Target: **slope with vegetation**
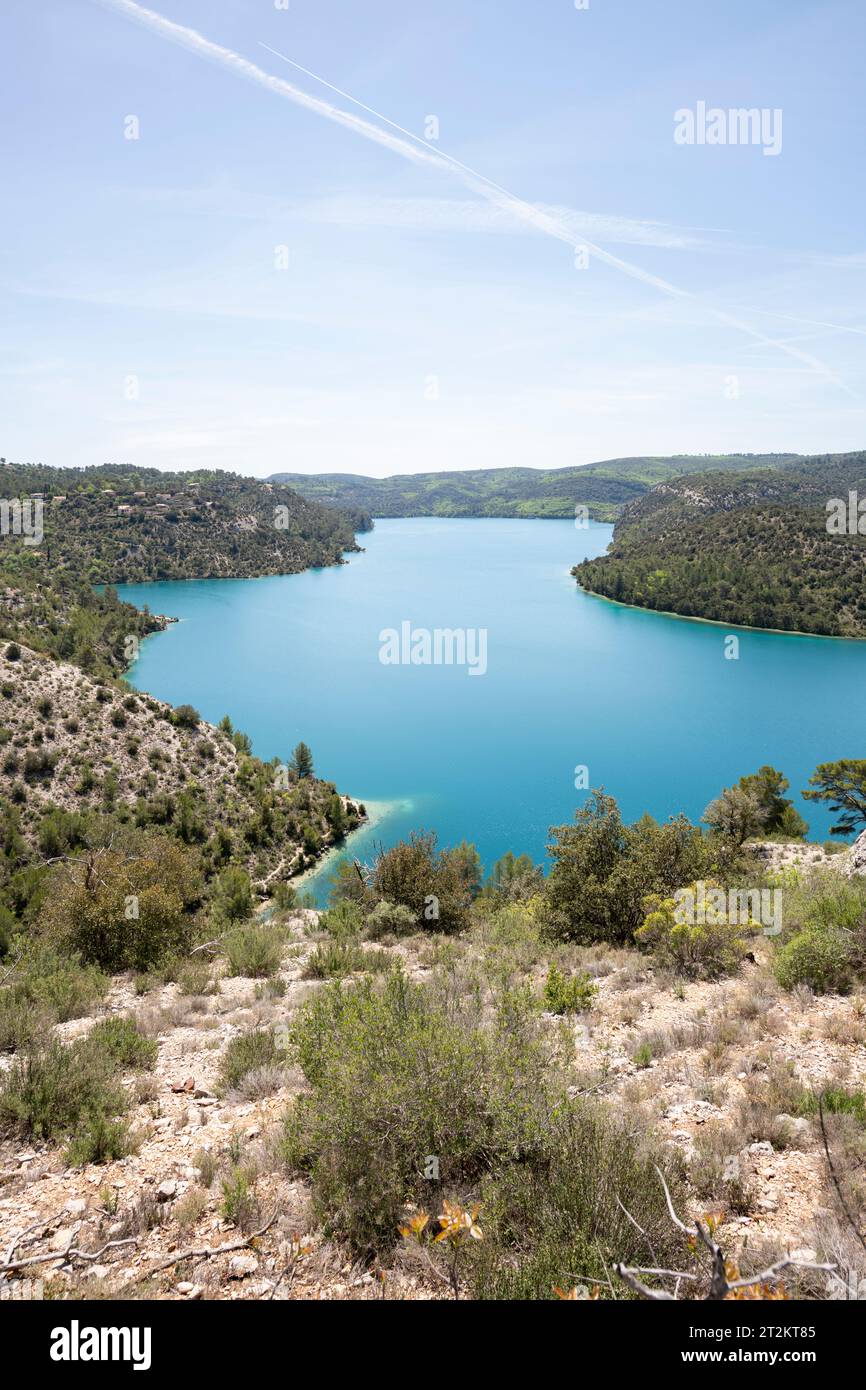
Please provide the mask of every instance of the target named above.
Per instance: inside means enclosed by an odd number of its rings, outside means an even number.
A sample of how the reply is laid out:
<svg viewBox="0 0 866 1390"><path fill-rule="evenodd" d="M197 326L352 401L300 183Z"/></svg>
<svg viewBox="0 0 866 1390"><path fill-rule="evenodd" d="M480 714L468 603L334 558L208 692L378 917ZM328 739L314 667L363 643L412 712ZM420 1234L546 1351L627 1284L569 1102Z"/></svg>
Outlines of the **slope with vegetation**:
<svg viewBox="0 0 866 1390"><path fill-rule="evenodd" d="M576 506L585 506L592 520L613 521L625 505L662 480L697 470L734 469L774 465L793 459L795 455L767 455L697 455L616 459L593 464L548 470L516 467L401 475L380 479L348 474L309 475L293 473L274 473L271 481L289 484L308 499L334 506L357 508L378 517L424 516L467 517L574 518Z"/></svg>
<svg viewBox="0 0 866 1390"><path fill-rule="evenodd" d="M37 1035L11 1035L0 1095L0 1166L7 1178L0 1220L0 1279L19 1280L35 1258L54 1298L127 1291L174 1298L630 1298L677 1291L679 1297L847 1297L866 1277L860 1237L866 1212L866 1065L863 1052L866 967L866 884L833 868L768 874L743 831L755 822L777 834L789 811L784 777L768 766L740 780L735 819L713 802L703 829L682 818L624 824L614 800L596 791L567 825L552 828L548 875L524 856L507 855L484 880L472 845L443 849L424 832L380 854L366 871L340 867L327 913L283 907L266 923L254 921L245 902L207 904L194 937L166 939L162 916L141 927L147 962L108 963L98 931L67 934L78 918L51 889L6 946L7 962L23 952L2 994L42 1018ZM716 893L764 887L784 892L785 930L772 938L754 916L713 915ZM691 923L676 912L683 887L699 910Z"/></svg>
<svg viewBox="0 0 866 1390"><path fill-rule="evenodd" d="M866 452L818 457L759 471L702 473L665 482L625 508L606 556L581 562L572 572L584 589L618 601L652 609L739 625L848 637L866 637L866 536L858 533L854 516L854 534L828 529L828 502L835 498L847 504L850 491L866 497Z"/></svg>
<svg viewBox="0 0 866 1390"><path fill-rule="evenodd" d="M42 498L44 541L31 552L53 571L93 584L193 578L245 577L296 572L309 567L340 563L344 552L357 548L353 532L370 527L369 517L359 510L339 511L306 500L288 487L226 472L207 470L176 474L129 466L109 465L80 469L0 462L0 497Z"/></svg>

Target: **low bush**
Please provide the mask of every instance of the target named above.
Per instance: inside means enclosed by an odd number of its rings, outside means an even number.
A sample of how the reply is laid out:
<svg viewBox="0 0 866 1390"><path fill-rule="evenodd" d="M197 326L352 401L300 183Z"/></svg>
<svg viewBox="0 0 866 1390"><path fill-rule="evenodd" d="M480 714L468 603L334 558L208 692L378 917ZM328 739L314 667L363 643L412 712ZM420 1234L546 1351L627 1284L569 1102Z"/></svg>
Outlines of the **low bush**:
<svg viewBox="0 0 866 1390"><path fill-rule="evenodd" d="M70 1138L85 1130L95 1115L113 1118L122 1114L126 1107L126 1097L105 1065L99 1065L86 1043L66 1046L55 1039L45 1043L36 1043L14 1061L0 1089L0 1129L8 1133L16 1132L23 1137L51 1140Z"/></svg>
<svg viewBox="0 0 866 1390"><path fill-rule="evenodd" d="M226 935L224 943L229 975L253 978L266 978L275 974L279 969L282 957L283 941L277 929L266 924L252 924L235 928Z"/></svg>
<svg viewBox="0 0 866 1390"><path fill-rule="evenodd" d="M587 1011L591 1006L598 989L585 971L572 976L565 976L554 962L548 973L544 989L544 1002L548 1010L556 1014L567 1014Z"/></svg>
<svg viewBox="0 0 866 1390"><path fill-rule="evenodd" d="M748 917L746 921L729 921L728 895L715 883L691 884L689 901L649 894L644 903L646 915L643 923L634 934L638 944L648 947L661 965L689 978L716 979L736 972L747 950L747 938L760 930L760 923ZM717 907L715 895L726 905Z"/></svg>
<svg viewBox="0 0 866 1390"><path fill-rule="evenodd" d="M386 936L400 937L413 933L416 929L416 920L411 910L403 904L396 904L383 900L376 905L366 918L365 933L370 940L377 941Z"/></svg>
<svg viewBox="0 0 866 1390"><path fill-rule="evenodd" d="M256 1069L274 1063L280 1059L281 1055L278 1051L274 1034L271 1030L257 1029L231 1039L227 1046L222 1059L220 1075L223 1086L228 1090L237 1087L246 1075Z"/></svg>
<svg viewBox="0 0 866 1390"><path fill-rule="evenodd" d="M850 938L844 931L834 927L812 927L795 934L777 949L773 970L779 983L785 989L792 989L799 985L806 985L817 993L848 993L854 984L856 976Z"/></svg>
<svg viewBox="0 0 866 1390"><path fill-rule="evenodd" d="M158 1044L141 1033L132 1019L116 1016L98 1022L80 1045L101 1064L112 1070L133 1069L150 1070L154 1066L158 1051Z"/></svg>

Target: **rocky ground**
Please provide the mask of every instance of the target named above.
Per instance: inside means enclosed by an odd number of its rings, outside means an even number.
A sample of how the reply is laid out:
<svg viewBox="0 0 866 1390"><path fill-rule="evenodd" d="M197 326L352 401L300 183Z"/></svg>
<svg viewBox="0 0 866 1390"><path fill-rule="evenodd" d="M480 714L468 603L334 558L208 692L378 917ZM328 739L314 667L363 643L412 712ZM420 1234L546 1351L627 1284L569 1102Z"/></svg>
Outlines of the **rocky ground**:
<svg viewBox="0 0 866 1390"><path fill-rule="evenodd" d="M322 983L303 976L317 933L317 914L306 911L291 920L282 966L274 982L226 977L216 960L207 992L186 996L172 983L138 996L129 977L117 977L98 1014L131 1014L159 1045L155 1069L127 1080L134 1093L131 1117L141 1143L136 1153L115 1162L70 1170L56 1147L7 1143L0 1146L0 1261L30 1261L9 1272L0 1292L11 1298L37 1278L54 1296L261 1299L431 1298L443 1295L408 1249L399 1251L385 1272L357 1266L317 1228L305 1183L288 1179L275 1147L286 1102L304 1085L300 1071L288 1064L255 1074L236 1092L222 1093L220 1062L229 1040L258 1026L281 1033L293 1010ZM574 960L595 977L599 991L590 1013L564 1025L574 1037L575 1090L601 1097L637 1117L684 1156L694 1187L693 1213L723 1210L722 1242L732 1255L814 1250L817 1229L833 1215L822 1140L815 1121L784 1112L788 1071L810 1086L841 1077L850 1085L866 1086L866 999L781 994L766 965L763 941L738 978L715 984L680 984L657 976L639 953L598 948L575 951ZM251 1178L253 1204L240 1225L225 1214L223 1183L240 1163ZM417 979L432 968L436 947L414 938L389 947ZM78 1019L57 1028L67 1040L87 1033L94 1019ZM484 947L471 939L448 947L469 954ZM530 970L543 982L546 965L540 959ZM551 1031L563 1028L562 1020L546 1017Z"/></svg>

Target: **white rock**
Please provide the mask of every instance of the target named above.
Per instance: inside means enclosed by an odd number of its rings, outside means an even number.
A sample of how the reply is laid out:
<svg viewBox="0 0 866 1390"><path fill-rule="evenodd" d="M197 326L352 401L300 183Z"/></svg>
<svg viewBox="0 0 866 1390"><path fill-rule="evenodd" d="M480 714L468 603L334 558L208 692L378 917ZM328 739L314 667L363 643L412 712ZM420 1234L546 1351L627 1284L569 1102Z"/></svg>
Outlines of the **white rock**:
<svg viewBox="0 0 866 1390"><path fill-rule="evenodd" d="M229 1273L230 1277L239 1279L255 1273L259 1266L258 1259L253 1255L234 1255L230 1261L229 1266Z"/></svg>

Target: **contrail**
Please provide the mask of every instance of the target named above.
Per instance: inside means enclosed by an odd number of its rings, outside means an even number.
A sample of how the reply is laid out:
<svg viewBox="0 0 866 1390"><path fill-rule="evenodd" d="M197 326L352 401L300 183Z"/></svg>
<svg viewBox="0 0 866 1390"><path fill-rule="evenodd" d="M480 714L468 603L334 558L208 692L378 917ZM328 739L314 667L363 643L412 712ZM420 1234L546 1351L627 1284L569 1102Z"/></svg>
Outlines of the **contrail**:
<svg viewBox="0 0 866 1390"><path fill-rule="evenodd" d="M417 137L306 69L299 69L389 125L398 135L327 101L315 97L282 78L275 77L241 55L204 37L199 31L177 23L133 0L98 0L103 5L130 18L163 37L308 110L318 114L416 164L425 165L456 174L471 190L550 236L574 247L574 231L546 212L530 204L447 153L435 151ZM758 343L778 350L806 365L850 395L855 395L821 360L761 333L748 323L706 303L702 306L721 323L744 333ZM700 297L584 239L582 244L602 262L670 297L701 303ZM270 49L274 55L292 64L292 60Z"/></svg>

